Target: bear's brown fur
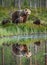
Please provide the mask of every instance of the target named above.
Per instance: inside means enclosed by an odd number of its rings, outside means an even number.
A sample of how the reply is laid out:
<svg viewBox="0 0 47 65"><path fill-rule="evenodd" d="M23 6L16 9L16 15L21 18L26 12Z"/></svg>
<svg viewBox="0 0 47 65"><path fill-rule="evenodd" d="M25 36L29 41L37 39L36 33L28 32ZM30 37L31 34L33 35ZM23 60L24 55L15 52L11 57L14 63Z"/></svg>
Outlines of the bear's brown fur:
<svg viewBox="0 0 47 65"><path fill-rule="evenodd" d="M21 52L23 54L27 53L28 51L26 44L20 45L22 44L15 43L17 44L13 44L12 47L13 52L18 55L21 54L18 52Z"/></svg>
<svg viewBox="0 0 47 65"><path fill-rule="evenodd" d="M17 19L19 24L19 22L22 22L24 23L25 21L26 23L26 21L28 17L29 14L30 16L31 11L28 9L23 9L25 10L21 10L15 11L12 15L12 23L17 23ZM23 20L21 21L21 20L23 17ZM20 16L22 17L21 19ZM19 18L20 20L18 20Z"/></svg>
<svg viewBox="0 0 47 65"><path fill-rule="evenodd" d="M18 24L19 23L23 23L23 17L20 16L20 17L15 20L14 23Z"/></svg>

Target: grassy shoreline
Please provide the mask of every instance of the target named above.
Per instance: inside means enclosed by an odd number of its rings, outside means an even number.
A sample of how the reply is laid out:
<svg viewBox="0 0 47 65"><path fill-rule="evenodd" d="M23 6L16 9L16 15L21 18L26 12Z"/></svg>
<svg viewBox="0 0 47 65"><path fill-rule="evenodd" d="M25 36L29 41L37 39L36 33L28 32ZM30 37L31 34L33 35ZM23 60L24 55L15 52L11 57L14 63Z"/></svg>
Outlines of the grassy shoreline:
<svg viewBox="0 0 47 65"><path fill-rule="evenodd" d="M4 36L13 36L13 35L16 35L17 36L17 35L30 35L35 33L47 33L47 12L46 11L47 11L47 9L46 10L44 10L43 9L40 11L40 9L37 10L37 12L35 11L35 9L33 9L31 10L31 15L29 16L29 20L26 23L21 23L17 25L16 24L12 24L12 23L5 25L0 24L0 37L4 37ZM10 14L17 10L17 9L14 8L2 8L2 7L0 7L0 23L1 23L4 18L11 18L13 16ZM44 25L40 25L38 26L38 25L34 25L33 22L36 18L39 18L41 21L42 24L44 24ZM37 13L35 14L35 13ZM37 15L36 14L37 14ZM46 26L45 25L46 25Z"/></svg>
<svg viewBox="0 0 47 65"><path fill-rule="evenodd" d="M31 44L37 41L43 41L47 40L47 39L42 38L36 39L30 39L32 38L26 39L20 39L20 40L13 38L3 38L1 39L0 37L0 47L3 43L8 44L18 43L21 44L25 44L29 45L31 42Z"/></svg>
<svg viewBox="0 0 47 65"><path fill-rule="evenodd" d="M47 33L47 26L40 25L36 25L32 23L31 24L28 20L28 22L23 24L24 23L17 24L19 25L13 24L9 24L2 26L4 25L0 25L0 37L8 36L12 36L16 35L14 36L21 35L29 35L37 33Z"/></svg>

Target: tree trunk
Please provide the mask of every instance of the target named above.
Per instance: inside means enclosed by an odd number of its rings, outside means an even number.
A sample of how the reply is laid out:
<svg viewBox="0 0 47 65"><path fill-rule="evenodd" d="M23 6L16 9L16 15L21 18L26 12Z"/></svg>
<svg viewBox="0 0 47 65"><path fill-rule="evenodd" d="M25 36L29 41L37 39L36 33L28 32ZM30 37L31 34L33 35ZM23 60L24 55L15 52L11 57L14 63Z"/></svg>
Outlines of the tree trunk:
<svg viewBox="0 0 47 65"><path fill-rule="evenodd" d="M4 48L2 48L2 65L4 65Z"/></svg>
<svg viewBox="0 0 47 65"><path fill-rule="evenodd" d="M14 0L14 5L16 8L16 0Z"/></svg>
<svg viewBox="0 0 47 65"><path fill-rule="evenodd" d="M46 9L47 7L47 0L46 1Z"/></svg>
<svg viewBox="0 0 47 65"><path fill-rule="evenodd" d="M32 0L29 0L29 4L30 8L30 10L32 6L31 1Z"/></svg>
<svg viewBox="0 0 47 65"><path fill-rule="evenodd" d="M36 3L37 3L36 0L35 0L34 4L35 2L35 10L37 8Z"/></svg>
<svg viewBox="0 0 47 65"><path fill-rule="evenodd" d="M21 7L21 0L18 0L18 8L20 11Z"/></svg>
<svg viewBox="0 0 47 65"><path fill-rule="evenodd" d="M2 5L4 8L4 0L2 0Z"/></svg>
<svg viewBox="0 0 47 65"><path fill-rule="evenodd" d="M45 43L45 65L47 65L47 40Z"/></svg>

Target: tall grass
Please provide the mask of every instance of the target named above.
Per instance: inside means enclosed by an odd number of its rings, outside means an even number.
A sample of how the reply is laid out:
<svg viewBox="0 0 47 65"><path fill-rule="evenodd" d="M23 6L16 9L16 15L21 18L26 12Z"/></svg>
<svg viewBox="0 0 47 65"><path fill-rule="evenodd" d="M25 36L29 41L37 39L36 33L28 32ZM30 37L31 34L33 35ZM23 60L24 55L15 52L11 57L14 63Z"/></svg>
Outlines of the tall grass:
<svg viewBox="0 0 47 65"><path fill-rule="evenodd" d="M9 24L4 26L0 26L0 36L3 37L1 36L6 36L19 35L28 35L29 33L29 35L33 33L35 34L36 33L43 33L47 32L47 27L42 25L37 26L39 25L35 25L31 23L30 24L28 20L28 22L23 24L24 23L20 24L16 25L17 24Z"/></svg>

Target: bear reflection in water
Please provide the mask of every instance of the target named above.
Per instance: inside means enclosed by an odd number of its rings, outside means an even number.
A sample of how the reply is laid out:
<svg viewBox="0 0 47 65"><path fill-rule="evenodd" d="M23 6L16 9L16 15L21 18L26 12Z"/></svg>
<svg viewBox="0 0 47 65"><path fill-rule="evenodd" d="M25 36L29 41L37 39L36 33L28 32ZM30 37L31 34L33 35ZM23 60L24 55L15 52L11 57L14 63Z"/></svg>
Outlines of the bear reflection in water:
<svg viewBox="0 0 47 65"><path fill-rule="evenodd" d="M32 55L31 52L29 52L26 44L19 44L17 43L12 45L12 50L15 55L22 55L28 57L30 57Z"/></svg>

